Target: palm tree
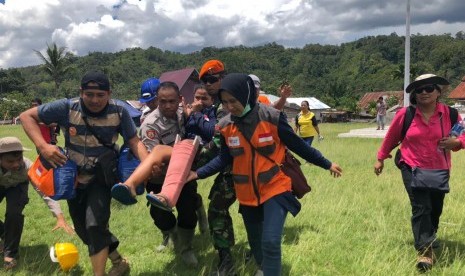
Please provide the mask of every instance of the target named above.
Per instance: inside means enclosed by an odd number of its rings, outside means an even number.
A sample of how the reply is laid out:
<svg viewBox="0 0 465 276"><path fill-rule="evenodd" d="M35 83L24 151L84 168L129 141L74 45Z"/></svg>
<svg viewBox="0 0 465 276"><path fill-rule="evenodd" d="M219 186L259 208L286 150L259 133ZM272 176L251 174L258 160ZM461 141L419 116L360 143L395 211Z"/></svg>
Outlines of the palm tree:
<svg viewBox="0 0 465 276"><path fill-rule="evenodd" d="M46 55L42 54L40 51L34 50L39 57L43 60L44 64L44 70L51 76L55 83L55 92L57 93L61 83L63 81L63 77L72 67L68 65L67 58L68 54L65 47L58 47L55 42L51 45L47 45Z"/></svg>

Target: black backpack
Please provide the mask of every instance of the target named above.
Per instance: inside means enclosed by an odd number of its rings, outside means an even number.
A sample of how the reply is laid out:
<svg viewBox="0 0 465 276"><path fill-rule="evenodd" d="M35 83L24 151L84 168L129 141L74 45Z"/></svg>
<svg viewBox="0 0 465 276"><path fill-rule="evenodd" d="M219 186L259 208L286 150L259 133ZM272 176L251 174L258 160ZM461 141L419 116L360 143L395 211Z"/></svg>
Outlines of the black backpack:
<svg viewBox="0 0 465 276"><path fill-rule="evenodd" d="M406 112L404 116L404 120L401 132L401 140L397 146L399 146L404 138L414 118L415 113L417 109L413 106L409 106L406 111ZM458 113L457 109L448 106L451 125L450 128L457 122L458 118ZM401 154L400 149L397 149L394 159L394 162L396 166L400 169L401 169L400 164L401 166L400 162Z"/></svg>

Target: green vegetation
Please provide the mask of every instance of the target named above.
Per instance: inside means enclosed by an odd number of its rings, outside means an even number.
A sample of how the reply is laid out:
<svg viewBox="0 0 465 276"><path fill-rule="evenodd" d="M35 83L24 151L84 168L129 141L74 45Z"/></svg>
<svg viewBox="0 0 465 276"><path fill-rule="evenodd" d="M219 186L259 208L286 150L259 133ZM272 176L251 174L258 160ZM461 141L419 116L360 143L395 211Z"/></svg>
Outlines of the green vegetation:
<svg viewBox="0 0 465 276"><path fill-rule="evenodd" d="M372 170L376 152L381 143L381 139L337 138L337 134L355 128L374 127L374 124L320 124L325 140L313 144L331 160L340 164L344 170L342 178L333 179L328 172L309 164L302 165L314 191L301 200L302 210L296 218L289 216L286 222L283 241L283 275L416 275L415 264L416 258L410 226L410 207L398 170L390 159L386 161L385 171L377 178ZM195 246L198 252L200 266L196 269L188 269L171 252L162 254L154 252L154 248L161 242L161 236L152 223L144 197L139 197L139 204L127 208L114 201L112 205L111 229L121 241L120 250L131 262L131 275L207 275L216 264L217 257L207 237L201 236L197 230ZM91 269L86 249L77 237L71 237L61 232L51 233L55 222L45 205L35 193L30 190L30 201L25 210L26 221L20 248L20 265L14 275L60 275L57 264L51 263L48 256L48 248L56 242L73 242L78 246L81 259L78 266L70 275L91 275ZM465 270L465 221L463 213L464 192L463 169L465 165L465 156L463 152L453 153L453 167L451 181L451 193L447 195L439 231L441 249L437 251L438 261L430 275L462 275ZM240 275L252 275L253 268L244 266L242 260L247 247L245 232L236 202L231 210L235 227L236 245L233 249ZM0 136L17 135L27 147L34 148L19 126L1 126ZM208 205L207 198L212 179L199 181L199 190ZM3 201L0 205L0 216L3 217L5 205ZM33 159L36 151L29 151L26 156ZM66 210L66 204L62 201L62 207Z"/></svg>
<svg viewBox="0 0 465 276"><path fill-rule="evenodd" d="M90 52L87 56L79 57L64 52L64 48L53 44L48 47L46 68L65 55L62 63L75 69L65 71L59 66L51 71L62 73L49 76L50 72L44 71L42 65L4 70L0 69L0 99L15 91L25 94L29 97L42 97L45 101L63 97L71 97L77 94L80 79L84 72L91 69L100 69L109 75L113 85L114 96L123 99L137 99L141 82L151 76L159 76L164 72L189 67L200 68L204 61L214 58L224 61L228 71L254 73L260 77L264 91L275 95L278 86L284 80L288 80L294 88L294 96L314 96L333 107L355 111L357 102L364 93L373 91L403 90L404 38L394 33L390 35L371 36L337 46L329 45L310 44L300 48L286 48L275 43L254 47L241 46L222 48L209 47L197 52L187 54L165 51L150 46L148 49L134 48L115 53ZM424 36L419 34L411 36L411 69L412 77L427 72L432 72L450 79L453 88L458 84L465 73L465 41L463 31L453 36L449 34Z"/></svg>

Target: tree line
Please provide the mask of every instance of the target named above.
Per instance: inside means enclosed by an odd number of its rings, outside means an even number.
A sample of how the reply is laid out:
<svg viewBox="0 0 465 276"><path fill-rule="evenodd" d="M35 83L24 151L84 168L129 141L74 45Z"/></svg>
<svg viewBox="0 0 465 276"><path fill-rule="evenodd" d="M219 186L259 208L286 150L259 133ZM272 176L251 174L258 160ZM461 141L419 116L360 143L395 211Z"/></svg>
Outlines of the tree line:
<svg viewBox="0 0 465 276"><path fill-rule="evenodd" d="M39 97L46 101L64 97L73 97L77 95L80 77L87 71L93 69L103 70L110 77L113 87L114 97L122 99L138 99L141 82L150 76L158 77L164 72L189 67L200 68L204 61L211 59L219 59L224 62L228 72L243 72L256 74L261 80L263 90L270 94L276 94L277 88L284 80L288 81L294 87L294 96L310 96L315 97L335 108L356 111L358 101L364 93L372 91L398 91L403 89L404 46L404 37L393 33L389 35L370 36L339 45L309 44L301 48L289 48L273 43L255 47L238 46L221 48L211 47L204 48L200 51L186 54L162 50L152 46L147 49L131 48L115 53L92 52L85 56L79 57L67 52L65 47L54 44L48 45L46 53L35 52L44 63L40 65L8 69L0 69L0 98L13 99L24 105L29 103L28 98ZM461 31L454 36L450 34L436 35L411 35L411 70L412 78L423 73L430 72L443 76L450 80L453 88L459 83L465 73L465 34ZM0 110L4 110L5 101L1 101ZM19 111L13 110L9 113L14 115Z"/></svg>

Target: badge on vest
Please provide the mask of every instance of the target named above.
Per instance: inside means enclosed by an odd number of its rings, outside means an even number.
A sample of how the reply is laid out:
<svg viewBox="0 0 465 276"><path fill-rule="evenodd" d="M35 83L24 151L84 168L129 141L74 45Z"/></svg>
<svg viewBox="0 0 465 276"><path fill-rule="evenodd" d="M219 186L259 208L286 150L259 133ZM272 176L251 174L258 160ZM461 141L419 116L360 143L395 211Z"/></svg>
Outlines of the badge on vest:
<svg viewBox="0 0 465 276"><path fill-rule="evenodd" d="M258 137L258 142L261 143L273 141L273 137L271 133L262 133L264 134L259 134Z"/></svg>
<svg viewBox="0 0 465 276"><path fill-rule="evenodd" d="M236 137L228 137L228 146L233 147L241 146L240 145L240 141L239 137L235 136Z"/></svg>

